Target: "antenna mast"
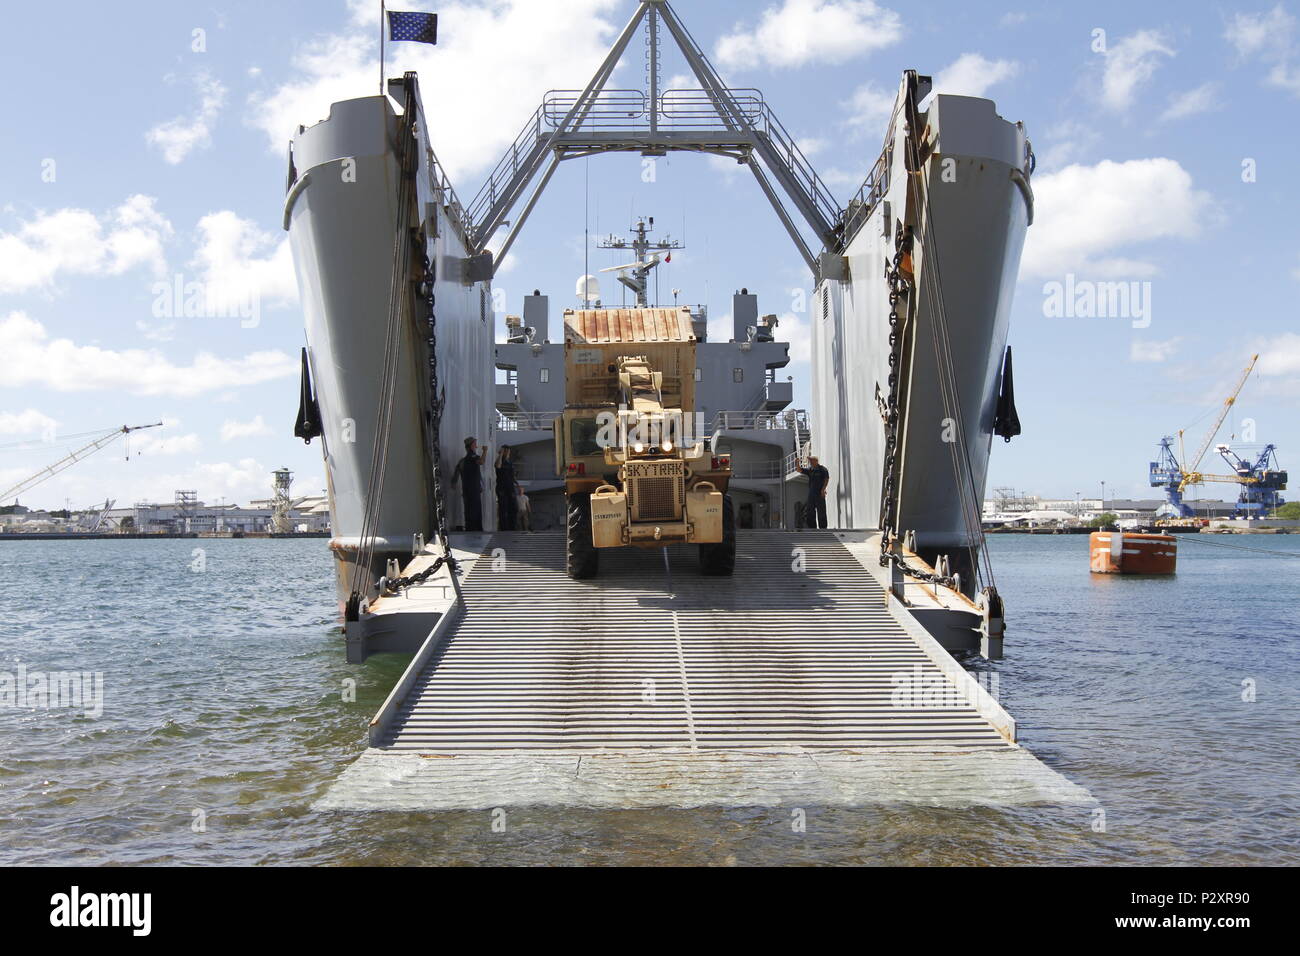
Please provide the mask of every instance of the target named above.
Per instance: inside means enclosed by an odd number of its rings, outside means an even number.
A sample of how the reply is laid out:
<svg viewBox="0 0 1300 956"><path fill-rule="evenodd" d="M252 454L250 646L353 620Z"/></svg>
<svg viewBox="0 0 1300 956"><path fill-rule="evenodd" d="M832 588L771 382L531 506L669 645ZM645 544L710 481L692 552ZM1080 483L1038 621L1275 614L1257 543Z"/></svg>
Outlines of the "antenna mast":
<svg viewBox="0 0 1300 956"><path fill-rule="evenodd" d="M648 276L661 263L660 254L666 253L665 261L671 258L671 251L684 248L683 242L666 236L660 240L650 240L647 235L654 229L654 217L649 217L648 221L640 217L631 228L632 235L630 241L612 234L598 243L598 247L604 249L632 249L636 257L634 262L606 268L603 272L617 272L617 280L636 295L636 307L648 307Z"/></svg>

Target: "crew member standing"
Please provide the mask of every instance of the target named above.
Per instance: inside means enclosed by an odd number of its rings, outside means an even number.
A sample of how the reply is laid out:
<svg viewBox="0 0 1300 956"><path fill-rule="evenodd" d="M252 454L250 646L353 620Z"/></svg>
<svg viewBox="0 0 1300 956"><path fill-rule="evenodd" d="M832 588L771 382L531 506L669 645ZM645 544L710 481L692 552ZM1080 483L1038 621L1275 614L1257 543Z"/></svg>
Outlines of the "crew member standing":
<svg viewBox="0 0 1300 956"><path fill-rule="evenodd" d="M483 531L482 518L482 487L481 466L485 463L487 451L486 447L479 453L475 437L466 437L464 442L466 454L457 464L452 480L460 482L465 513L465 531L478 532Z"/></svg>
<svg viewBox="0 0 1300 956"><path fill-rule="evenodd" d="M513 448L504 444L499 450L495 467L498 514L498 531L516 531L517 503L517 486L513 461Z"/></svg>
<svg viewBox="0 0 1300 956"><path fill-rule="evenodd" d="M828 527L826 504L826 497L829 480L829 472L825 467L820 465L819 460L816 456L809 456L807 467L801 467L797 470L808 478L808 495L805 511L806 519L813 528L824 529Z"/></svg>

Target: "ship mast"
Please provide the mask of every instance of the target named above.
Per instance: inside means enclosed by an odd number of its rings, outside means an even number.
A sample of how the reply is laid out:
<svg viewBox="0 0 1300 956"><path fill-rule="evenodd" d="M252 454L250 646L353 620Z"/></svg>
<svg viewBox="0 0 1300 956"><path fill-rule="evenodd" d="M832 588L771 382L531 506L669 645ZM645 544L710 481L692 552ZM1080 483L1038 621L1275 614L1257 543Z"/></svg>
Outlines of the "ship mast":
<svg viewBox="0 0 1300 956"><path fill-rule="evenodd" d="M671 251L684 248L683 242L666 236L660 240L650 240L647 235L654 229L654 217L649 217L648 221L641 217L631 228L631 240L625 239L612 234L596 244L602 249L632 249L636 257L634 262L606 268L602 272L617 272L617 280L632 291L636 298L636 306L640 308L648 307L648 276L661 262L660 253L667 253L666 261L671 258Z"/></svg>

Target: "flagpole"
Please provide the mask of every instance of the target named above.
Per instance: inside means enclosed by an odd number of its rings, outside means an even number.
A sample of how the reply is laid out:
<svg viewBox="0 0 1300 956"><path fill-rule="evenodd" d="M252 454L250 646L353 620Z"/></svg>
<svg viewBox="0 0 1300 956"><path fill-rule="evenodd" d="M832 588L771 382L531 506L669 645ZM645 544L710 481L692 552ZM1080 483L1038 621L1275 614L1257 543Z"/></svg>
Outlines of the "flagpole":
<svg viewBox="0 0 1300 956"><path fill-rule="evenodd" d="M386 0L381 0L380 48L380 94L384 96L384 52L386 9Z"/></svg>

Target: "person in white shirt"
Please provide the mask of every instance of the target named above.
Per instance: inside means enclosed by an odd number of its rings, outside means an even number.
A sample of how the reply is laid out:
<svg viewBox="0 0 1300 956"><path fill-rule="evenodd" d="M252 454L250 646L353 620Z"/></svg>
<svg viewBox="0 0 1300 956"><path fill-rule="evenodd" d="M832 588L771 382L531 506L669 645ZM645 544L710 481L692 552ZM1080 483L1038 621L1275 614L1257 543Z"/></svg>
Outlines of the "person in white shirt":
<svg viewBox="0 0 1300 956"><path fill-rule="evenodd" d="M521 485L516 484L517 499L516 518L516 526L518 530L526 532L531 532L531 517L529 500Z"/></svg>

